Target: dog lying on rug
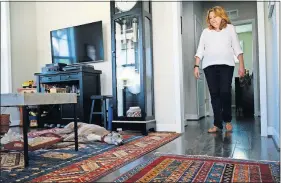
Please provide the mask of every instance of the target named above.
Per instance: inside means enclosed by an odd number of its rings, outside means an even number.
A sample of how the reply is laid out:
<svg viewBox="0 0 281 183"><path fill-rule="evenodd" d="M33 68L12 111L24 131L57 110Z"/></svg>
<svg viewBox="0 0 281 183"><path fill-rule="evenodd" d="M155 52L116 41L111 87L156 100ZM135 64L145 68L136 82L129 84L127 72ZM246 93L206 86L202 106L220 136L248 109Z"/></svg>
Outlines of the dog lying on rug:
<svg viewBox="0 0 281 183"><path fill-rule="evenodd" d="M111 132L107 130L103 127L93 124L89 124L80 122L77 123L78 131L78 142L85 143L89 143L94 141L98 141L108 143L106 144L122 145L123 143L123 139L122 135L116 132ZM58 135L63 138L62 142L59 142L50 146L50 148L55 148L66 147L73 144L73 142L65 142L68 141L74 141L74 122L71 122L63 128L54 128L46 130L30 132L28 133L28 137L30 140L36 138L45 134L53 134L51 133ZM9 130L1 139L0 143L2 144L6 144L15 141L23 141L23 138L21 134Z"/></svg>
<svg viewBox="0 0 281 183"><path fill-rule="evenodd" d="M78 131L78 138L79 142L86 142L97 141L104 142L108 144L121 145L123 144L123 139L122 135L116 132L111 132L107 130L103 127L93 124L83 123L84 122L79 122L77 123ZM74 141L74 122L71 122L63 128L55 132L57 134L63 137L63 141Z"/></svg>

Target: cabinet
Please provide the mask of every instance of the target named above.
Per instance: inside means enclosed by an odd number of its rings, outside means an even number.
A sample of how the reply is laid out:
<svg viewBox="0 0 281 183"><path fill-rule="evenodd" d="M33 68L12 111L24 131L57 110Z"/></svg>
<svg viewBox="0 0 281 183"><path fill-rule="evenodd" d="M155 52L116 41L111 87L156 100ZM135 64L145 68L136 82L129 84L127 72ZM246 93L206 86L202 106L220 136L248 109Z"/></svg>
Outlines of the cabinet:
<svg viewBox="0 0 281 183"><path fill-rule="evenodd" d="M66 92L76 92L78 97L77 100L77 118L79 121L88 123L90 114L91 105L91 101L90 97L93 95L101 95L101 90L100 75L102 72L93 68L89 67L78 66L77 68L72 70L64 71L49 73L35 73L37 86L37 92L46 92L47 89L51 87L66 88ZM47 112L46 116L41 118L39 126L43 126L45 124L66 124L73 120L73 105L66 105L51 106L47 106L40 108L41 114L44 110ZM100 120L97 116L94 120ZM99 109L95 109L98 111Z"/></svg>
<svg viewBox="0 0 281 183"><path fill-rule="evenodd" d="M118 123L119 127L121 121L128 124L124 127L128 127L130 122L137 122L144 124L150 123L152 120L155 124L154 115L153 64L152 35L152 21L151 2L147 1L141 1L119 2L111 1L111 17L112 53L113 103L113 123Z"/></svg>

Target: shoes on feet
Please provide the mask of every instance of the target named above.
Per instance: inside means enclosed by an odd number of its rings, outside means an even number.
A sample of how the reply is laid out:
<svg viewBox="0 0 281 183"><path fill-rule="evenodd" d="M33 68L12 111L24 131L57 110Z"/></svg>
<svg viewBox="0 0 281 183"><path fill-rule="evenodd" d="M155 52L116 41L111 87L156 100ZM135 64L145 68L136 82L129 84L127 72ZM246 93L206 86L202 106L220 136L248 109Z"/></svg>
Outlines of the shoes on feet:
<svg viewBox="0 0 281 183"><path fill-rule="evenodd" d="M229 121L227 124L226 122L226 131L231 132L232 130L232 125Z"/></svg>
<svg viewBox="0 0 281 183"><path fill-rule="evenodd" d="M214 133L220 131L221 131L218 127L214 126L207 131L210 133Z"/></svg>

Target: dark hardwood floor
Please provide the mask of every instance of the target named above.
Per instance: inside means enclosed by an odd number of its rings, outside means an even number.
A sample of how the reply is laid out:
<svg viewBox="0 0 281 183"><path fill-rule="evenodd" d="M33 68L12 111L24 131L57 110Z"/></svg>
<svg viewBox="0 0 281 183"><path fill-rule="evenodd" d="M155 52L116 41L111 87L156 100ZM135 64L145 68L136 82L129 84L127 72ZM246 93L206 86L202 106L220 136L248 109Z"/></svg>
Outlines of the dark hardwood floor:
<svg viewBox="0 0 281 183"><path fill-rule="evenodd" d="M141 163L145 161L156 152L168 153L184 155L205 155L221 157L228 157L238 159L269 160L280 161L280 152L277 151L272 138L264 137L260 137L260 118L249 118L233 119L233 132L230 133L224 132L213 134L208 134L207 129L212 126L213 117L208 117L197 121L188 121L188 124L185 128L185 132L182 136L148 154L134 161L98 180L98 182L111 182L117 177Z"/></svg>

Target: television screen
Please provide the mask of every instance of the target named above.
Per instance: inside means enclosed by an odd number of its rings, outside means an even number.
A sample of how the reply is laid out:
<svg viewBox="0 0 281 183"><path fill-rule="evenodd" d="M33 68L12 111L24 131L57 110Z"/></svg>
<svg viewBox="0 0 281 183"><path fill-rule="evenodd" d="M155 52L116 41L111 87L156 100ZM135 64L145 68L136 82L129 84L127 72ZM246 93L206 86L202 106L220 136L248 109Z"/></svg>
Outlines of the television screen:
<svg viewBox="0 0 281 183"><path fill-rule="evenodd" d="M88 62L96 62L103 61L104 59L103 33L102 28L102 21L95 22L56 30L50 32L51 39L51 43L52 63L64 63L69 65L72 64Z"/></svg>

